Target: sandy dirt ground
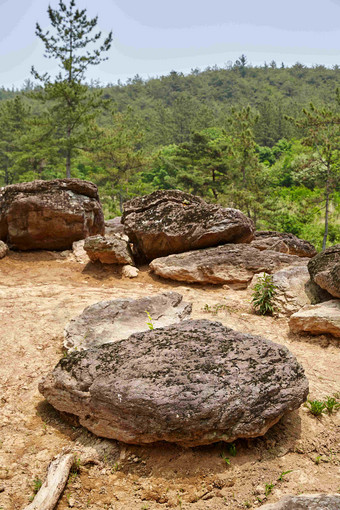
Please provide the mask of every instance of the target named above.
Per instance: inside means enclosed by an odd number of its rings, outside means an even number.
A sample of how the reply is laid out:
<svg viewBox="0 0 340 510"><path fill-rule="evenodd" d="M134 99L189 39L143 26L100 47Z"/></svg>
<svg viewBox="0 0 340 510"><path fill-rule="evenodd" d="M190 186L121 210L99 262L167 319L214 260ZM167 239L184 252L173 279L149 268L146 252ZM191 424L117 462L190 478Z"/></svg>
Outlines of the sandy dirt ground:
<svg viewBox="0 0 340 510"><path fill-rule="evenodd" d="M117 269L99 265L77 263L72 258L50 252L12 253L0 262L0 510L23 509L33 497L35 485L44 480L49 462L60 452L74 452L80 464L79 470L71 475L66 488L57 506L58 510L70 508L95 510L200 509L218 509L258 508L265 503L276 501L286 494L339 492L340 488L340 455L339 436L340 413L315 418L304 407L287 415L263 437L250 440L237 440L234 449L223 443L188 449L165 443L142 446L125 445L114 441L97 438L83 428L63 420L38 392L38 383L63 355L63 330L68 321L89 305L101 300L149 295L169 290L181 292L187 301L193 301L193 318L208 318L243 332L258 334L285 345L294 353L304 368L310 383L310 397L321 399L340 391L339 341L325 336L314 337L290 335L287 318L258 317L251 311L249 291L238 291L217 286L184 285L165 281L150 275L146 267L134 280L122 279ZM227 305L216 314L204 311L205 304L211 307L217 304Z"/></svg>

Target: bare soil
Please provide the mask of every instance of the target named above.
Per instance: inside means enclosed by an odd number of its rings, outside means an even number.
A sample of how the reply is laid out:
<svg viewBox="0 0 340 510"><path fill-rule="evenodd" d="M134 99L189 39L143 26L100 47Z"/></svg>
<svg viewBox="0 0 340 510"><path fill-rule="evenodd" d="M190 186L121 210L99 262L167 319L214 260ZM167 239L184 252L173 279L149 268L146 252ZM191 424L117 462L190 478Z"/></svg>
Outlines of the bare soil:
<svg viewBox="0 0 340 510"><path fill-rule="evenodd" d="M97 264L78 264L71 255L47 252L13 253L0 261L0 341L1 349L0 378L0 510L23 509L33 496L34 480L44 480L48 464L57 453L73 451L80 460L80 470L72 475L57 508L130 510L178 508L182 510L256 508L267 502L275 502L286 494L339 492L340 443L339 438L340 413L314 418L305 407L287 415L262 438L235 441L236 453L223 443L190 449L164 443L142 446L133 446L95 437L83 428L64 420L40 395L37 388L39 380L51 370L62 356L63 330L68 321L89 305L101 300L123 297L138 297L173 289L180 292L193 303L193 318L211 318L240 331L262 335L288 347L303 366L310 383L310 397L320 399L340 391L339 341L325 336L312 337L289 334L288 319L256 316L251 309L249 292L214 286L185 285L165 281L152 276L145 267L135 280L122 279L118 269ZM216 315L204 309L207 304L211 309L217 304L223 304ZM280 477L282 472L292 471Z"/></svg>

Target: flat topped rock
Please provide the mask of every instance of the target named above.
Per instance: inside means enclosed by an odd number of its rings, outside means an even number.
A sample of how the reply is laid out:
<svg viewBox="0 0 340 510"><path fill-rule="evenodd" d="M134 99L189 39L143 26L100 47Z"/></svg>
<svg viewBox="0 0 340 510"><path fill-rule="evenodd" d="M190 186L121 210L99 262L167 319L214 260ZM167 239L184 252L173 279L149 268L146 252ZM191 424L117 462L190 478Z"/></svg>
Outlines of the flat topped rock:
<svg viewBox="0 0 340 510"><path fill-rule="evenodd" d="M289 233L283 233L275 231L257 231L255 234L255 238L251 245L261 250L269 249L302 257L306 257L310 258L315 256L317 252L313 244L307 241L299 238L293 234Z"/></svg>
<svg viewBox="0 0 340 510"><path fill-rule="evenodd" d="M332 296L340 298L340 244L337 244L320 253L308 262L308 269L312 280L323 289L329 292Z"/></svg>
<svg viewBox="0 0 340 510"><path fill-rule="evenodd" d="M308 332L315 335L328 334L340 338L340 300L333 299L333 300L328 301L315 305L306 306L291 316L289 324L291 331L296 333L303 332Z"/></svg>
<svg viewBox="0 0 340 510"><path fill-rule="evenodd" d="M39 385L39 390L54 407L61 411L77 415L81 424L99 436L116 439L128 443L139 444L161 441L173 442L186 446L209 444L219 441L233 441L238 438L247 438L261 436L287 412L298 408L307 399L308 385L303 369L287 348L258 336L239 333L218 323L205 320L189 320L160 329L134 334L125 340L80 352L75 352L60 360L57 366Z"/></svg>
<svg viewBox="0 0 340 510"><path fill-rule="evenodd" d="M340 494L302 494L300 495L291 495L283 497L279 502L265 505L261 507L264 510L340 510Z"/></svg>
<svg viewBox="0 0 340 510"><path fill-rule="evenodd" d="M177 190L170 190L166 191L158 191L145 196L136 198L124 204L124 212L122 219L125 231L139 256L149 261L153 259L175 253L179 253L194 249L204 248L230 242L237 243L246 243L252 241L254 229L253 222L237 209L225 208L207 203L199 197Z"/></svg>
<svg viewBox="0 0 340 510"><path fill-rule="evenodd" d="M104 233L104 218L98 195L97 186L90 182L77 179L56 179L47 181L39 180L33 182L10 185L0 190L0 239L7 242L11 247L22 250L62 250L71 249L73 243L91 235Z"/></svg>
<svg viewBox="0 0 340 510"><path fill-rule="evenodd" d="M303 259L296 256L270 250L260 251L248 244L224 244L226 245L201 250L197 250L155 259L150 264L151 270L161 277L180 281L213 284L229 284L245 289L255 274L262 272L273 273L284 267L296 265L307 264L308 259Z"/></svg>
<svg viewBox="0 0 340 510"><path fill-rule="evenodd" d="M82 350L127 338L134 333L149 330L148 324L149 320L146 311L150 314L154 328L162 327L190 318L193 304L184 302L181 294L174 292L169 292L137 299L120 299L99 302L86 308L80 316L73 318L64 330L64 347L68 350Z"/></svg>

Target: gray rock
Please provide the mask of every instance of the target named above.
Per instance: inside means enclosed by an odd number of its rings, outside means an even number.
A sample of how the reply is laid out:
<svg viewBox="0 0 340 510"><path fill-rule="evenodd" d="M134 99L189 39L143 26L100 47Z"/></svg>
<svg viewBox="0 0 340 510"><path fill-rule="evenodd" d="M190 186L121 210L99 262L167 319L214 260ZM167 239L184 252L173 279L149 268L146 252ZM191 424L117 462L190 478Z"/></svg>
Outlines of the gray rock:
<svg viewBox="0 0 340 510"><path fill-rule="evenodd" d="M141 259L150 260L171 254L184 252L189 250L203 248L231 242L236 243L249 243L253 238L254 227L252 221L239 210L209 204L200 198L178 190L169 190L167 191L158 191L145 196L136 198L124 204L124 213L122 219L125 231Z"/></svg>
<svg viewBox="0 0 340 510"><path fill-rule="evenodd" d="M151 315L153 326L157 328L169 325L190 317L192 309L191 303L183 302L183 296L175 291L136 299L118 299L110 301L103 301L85 308L81 315L72 319L65 329L64 336L64 345L67 350L81 350L127 338L134 333L149 330L148 324L149 320L146 311Z"/></svg>
<svg viewBox="0 0 340 510"><path fill-rule="evenodd" d="M303 494L298 496L292 495L283 497L279 502L265 505L260 508L263 510L332 510L340 510L340 494Z"/></svg>
<svg viewBox="0 0 340 510"><path fill-rule="evenodd" d="M96 185L90 182L77 179L57 179L48 181L37 180L32 182L11 185L0 190L0 239L7 242L11 247L22 250L64 250L72 248L72 243L92 235L104 233L104 219Z"/></svg>
<svg viewBox="0 0 340 510"><path fill-rule="evenodd" d="M240 438L250 438L262 435L287 412L296 409L306 400L309 388L303 369L287 348L260 337L236 332L219 323L206 320L189 320L160 329L134 334L125 340L80 352L75 352L60 361L56 367L39 385L39 390L54 407L61 411L77 415L81 424L99 436L116 439L127 443L140 444L161 441L173 442L186 446L196 446L222 441L230 442Z"/></svg>
<svg viewBox="0 0 340 510"><path fill-rule="evenodd" d="M340 298L340 244L337 244L320 253L308 262L308 268L312 281L328 292L334 297Z"/></svg>
<svg viewBox="0 0 340 510"><path fill-rule="evenodd" d="M270 249L272 250L308 258L314 257L317 253L315 247L309 242L301 239L290 233L283 233L275 231L257 231L255 234L255 239L252 243L253 246L261 250Z"/></svg>
<svg viewBox="0 0 340 510"><path fill-rule="evenodd" d="M118 234L125 235L124 226L121 222L121 217L116 217L112 219L110 219L105 221L105 237L109 237L113 234Z"/></svg>
<svg viewBox="0 0 340 510"><path fill-rule="evenodd" d="M301 332L308 332L315 335L320 335L326 333L336 337L340 337L340 300L333 299L332 300L315 305L306 306L299 311L293 314L290 318L289 326L292 332L298 333Z"/></svg>
<svg viewBox="0 0 340 510"><path fill-rule="evenodd" d="M0 241L0 259L4 258L8 253L8 246L2 241Z"/></svg>
<svg viewBox="0 0 340 510"><path fill-rule="evenodd" d="M306 264L308 259L303 259L299 257L269 250L260 251L248 244L227 244L222 246L172 255L153 260L150 264L151 270L161 277L179 281L204 283L211 284L228 284L238 288L246 288L255 274L263 272L269 273L273 273L286 266Z"/></svg>
<svg viewBox="0 0 340 510"><path fill-rule="evenodd" d="M84 249L92 262L96 262L98 259L101 263L110 264L134 264L130 248L128 242L123 237L118 234L112 234L110 237L94 236L89 237L85 240Z"/></svg>

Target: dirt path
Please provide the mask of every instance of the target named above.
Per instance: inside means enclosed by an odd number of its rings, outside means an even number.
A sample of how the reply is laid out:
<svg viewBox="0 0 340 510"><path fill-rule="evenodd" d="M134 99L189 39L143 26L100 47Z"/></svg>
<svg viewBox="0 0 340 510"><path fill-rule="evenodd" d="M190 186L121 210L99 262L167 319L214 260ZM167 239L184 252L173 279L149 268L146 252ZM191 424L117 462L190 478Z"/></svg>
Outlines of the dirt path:
<svg viewBox="0 0 340 510"><path fill-rule="evenodd" d="M97 438L85 430L63 421L57 412L47 404L37 390L38 381L55 365L62 355L63 329L67 322L89 305L101 300L119 297L138 297L168 290L177 290L194 303L193 318L210 318L241 331L262 335L288 347L303 365L310 383L310 390L312 398L322 398L340 391L339 341L326 338L290 335L287 320L258 317L251 313L248 291L237 291L210 286L185 286L153 278L145 268L135 280L124 280L110 268L80 264L53 253L12 253L0 263L0 510L24 509L33 493L34 479L44 479L48 463L59 451L76 451L82 462L91 454L96 463L81 466L79 473L71 477L57 508L128 510L172 508L185 509L215 509L258 508L265 502L277 500L285 494L308 492L336 492L340 490L339 462L340 414L315 419L303 408L286 416L262 438L236 442L236 457L228 449L228 445L220 443L212 446L187 449L163 443L145 447L131 446ZM205 305L212 306L219 303L227 306L216 315L203 311ZM280 473L292 470L279 481Z"/></svg>

